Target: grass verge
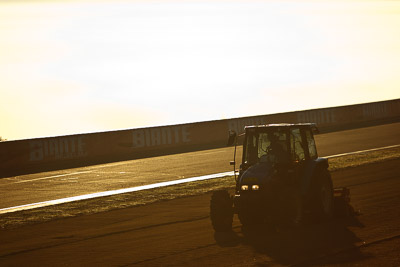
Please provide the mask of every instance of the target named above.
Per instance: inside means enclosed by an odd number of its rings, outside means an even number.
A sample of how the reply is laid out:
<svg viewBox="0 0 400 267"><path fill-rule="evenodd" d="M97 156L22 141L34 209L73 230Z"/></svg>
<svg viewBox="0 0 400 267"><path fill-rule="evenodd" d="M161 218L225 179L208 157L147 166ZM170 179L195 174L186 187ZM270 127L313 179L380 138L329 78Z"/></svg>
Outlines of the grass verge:
<svg viewBox="0 0 400 267"><path fill-rule="evenodd" d="M220 178L183 184L153 189L100 198L90 199L34 209L3 214L0 215L0 228L2 230L15 228L30 224L44 222L52 220L109 211L111 210L131 207L153 203L159 201L163 201L202 194L220 189L233 189L235 185L234 177L224 177ZM384 161L398 159L400 158L400 147L351 155L329 159L330 171L334 171L361 166L368 164L377 163Z"/></svg>

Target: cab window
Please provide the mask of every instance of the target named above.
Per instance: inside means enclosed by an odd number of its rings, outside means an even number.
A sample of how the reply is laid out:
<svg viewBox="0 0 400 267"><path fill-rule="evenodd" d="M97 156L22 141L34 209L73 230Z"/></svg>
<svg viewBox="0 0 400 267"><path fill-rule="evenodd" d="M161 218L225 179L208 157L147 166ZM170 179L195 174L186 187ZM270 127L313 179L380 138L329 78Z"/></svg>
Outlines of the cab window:
<svg viewBox="0 0 400 267"><path fill-rule="evenodd" d="M258 159L257 156L257 138L254 132L250 132L249 130L249 133L247 137L247 142L245 159L245 163L248 164L252 164L256 163Z"/></svg>
<svg viewBox="0 0 400 267"><path fill-rule="evenodd" d="M291 146L292 156L293 160L297 162L300 161L305 160L305 152L303 146L301 132L299 128L293 128L295 129L291 129L290 140L291 138Z"/></svg>
<svg viewBox="0 0 400 267"><path fill-rule="evenodd" d="M279 129L272 129L265 132L256 131L252 130L248 130L245 149L246 149L245 154L244 163L252 165L258 162L263 163L284 163L289 161L288 145L287 138L287 133Z"/></svg>
<svg viewBox="0 0 400 267"><path fill-rule="evenodd" d="M305 131L306 135L307 142L309 151L309 155L311 159L315 159L319 156L317 156L317 152L314 137L313 139L313 135L310 130L309 129Z"/></svg>

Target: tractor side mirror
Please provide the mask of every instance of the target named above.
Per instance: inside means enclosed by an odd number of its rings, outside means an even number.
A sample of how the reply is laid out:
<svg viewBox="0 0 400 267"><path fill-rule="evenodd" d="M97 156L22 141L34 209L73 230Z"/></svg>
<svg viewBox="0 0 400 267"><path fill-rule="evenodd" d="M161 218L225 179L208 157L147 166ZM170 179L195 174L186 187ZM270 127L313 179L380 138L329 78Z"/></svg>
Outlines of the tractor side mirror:
<svg viewBox="0 0 400 267"><path fill-rule="evenodd" d="M235 165L235 161L230 161L230 165L234 166Z"/></svg>
<svg viewBox="0 0 400 267"><path fill-rule="evenodd" d="M237 134L236 133L235 131L229 131L229 134L227 146L229 146L233 145L236 139Z"/></svg>

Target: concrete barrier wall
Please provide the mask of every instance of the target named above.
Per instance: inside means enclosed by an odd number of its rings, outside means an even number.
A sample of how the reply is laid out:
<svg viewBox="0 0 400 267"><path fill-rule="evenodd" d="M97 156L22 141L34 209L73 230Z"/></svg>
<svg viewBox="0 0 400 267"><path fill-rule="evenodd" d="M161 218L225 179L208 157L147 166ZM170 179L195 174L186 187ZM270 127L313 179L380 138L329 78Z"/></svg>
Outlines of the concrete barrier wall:
<svg viewBox="0 0 400 267"><path fill-rule="evenodd" d="M156 127L142 128L136 129L64 136L0 142L0 177L5 177L9 175L40 170L54 169L131 159L220 147L226 146L228 129L241 133L246 125L277 123L315 122L321 130L334 130L344 126L400 118L400 99L395 100L346 106L283 113L249 117Z"/></svg>

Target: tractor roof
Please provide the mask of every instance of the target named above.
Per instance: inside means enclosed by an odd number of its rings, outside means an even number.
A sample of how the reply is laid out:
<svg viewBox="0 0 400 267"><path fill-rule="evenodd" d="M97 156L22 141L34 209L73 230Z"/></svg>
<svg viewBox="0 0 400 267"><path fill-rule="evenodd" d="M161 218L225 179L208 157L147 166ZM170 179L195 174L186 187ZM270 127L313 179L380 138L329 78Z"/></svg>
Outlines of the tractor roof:
<svg viewBox="0 0 400 267"><path fill-rule="evenodd" d="M258 129L277 128L287 128L294 127L311 128L312 131L316 133L320 132L319 131L316 125L316 123L279 123L275 124L257 125L245 126L245 129L249 129L254 128Z"/></svg>
<svg viewBox="0 0 400 267"><path fill-rule="evenodd" d="M312 127L316 127L316 124L314 123L279 123L275 124L271 124L261 125L257 125L245 126L245 128L261 128L278 127Z"/></svg>

